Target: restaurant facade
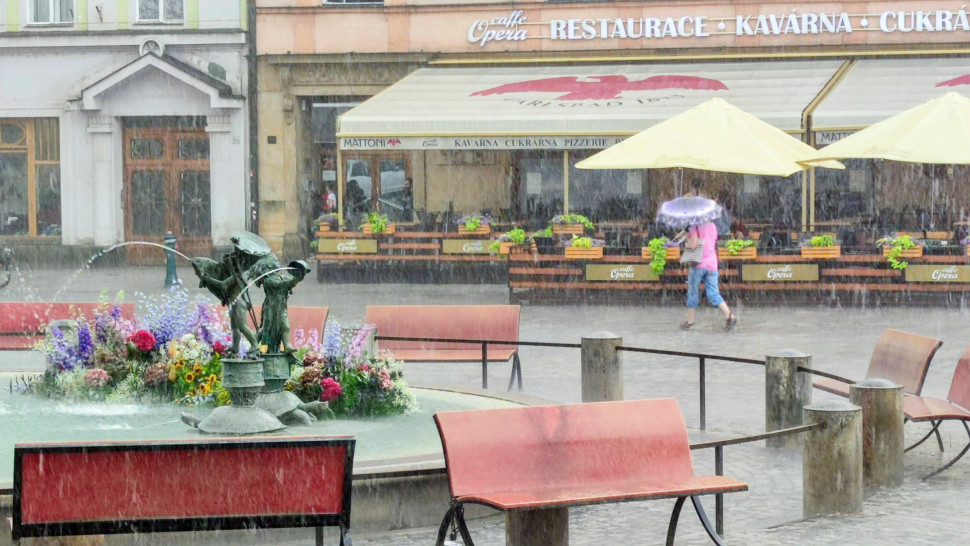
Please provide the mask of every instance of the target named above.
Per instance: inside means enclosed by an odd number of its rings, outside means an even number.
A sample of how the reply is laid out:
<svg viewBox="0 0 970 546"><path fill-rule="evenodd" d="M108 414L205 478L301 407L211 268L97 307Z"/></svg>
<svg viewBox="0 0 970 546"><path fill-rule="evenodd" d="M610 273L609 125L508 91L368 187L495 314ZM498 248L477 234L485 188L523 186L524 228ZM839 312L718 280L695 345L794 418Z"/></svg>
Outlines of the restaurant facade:
<svg viewBox="0 0 970 546"><path fill-rule="evenodd" d="M376 210L419 231L448 231L448 220L467 213L489 213L497 226L543 227L558 213L587 215L599 228L641 230L644 236L658 204L683 192L687 177L703 176L709 193L752 230L776 229L791 233L834 232L862 246L888 231L944 232L949 241L970 217L970 186L967 167L906 164L875 160L847 160L845 171L814 169L787 178L670 170L585 171L574 168L580 160L712 97L719 97L814 146L821 146L951 90L970 95L970 28L966 7L957 2L762 2L719 4L688 2L450 2L386 0L382 3L257 2L260 233L279 251L294 256L316 249L316 222L328 187L334 191L345 230L357 233L363 213ZM412 194L405 190L405 179L413 180Z"/></svg>

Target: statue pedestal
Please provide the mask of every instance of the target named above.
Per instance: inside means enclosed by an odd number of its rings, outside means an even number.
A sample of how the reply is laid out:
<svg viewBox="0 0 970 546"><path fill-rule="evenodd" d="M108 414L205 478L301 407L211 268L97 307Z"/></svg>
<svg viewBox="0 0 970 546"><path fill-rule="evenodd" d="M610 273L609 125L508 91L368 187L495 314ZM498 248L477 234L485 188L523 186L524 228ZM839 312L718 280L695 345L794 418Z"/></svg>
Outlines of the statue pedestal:
<svg viewBox="0 0 970 546"><path fill-rule="evenodd" d="M263 355L263 375L264 385L260 391L255 403L256 407L267 411L278 418L298 408L302 401L296 395L291 392L283 390L283 386L291 376L290 370L291 362L294 358L291 354L279 353L267 353Z"/></svg>
<svg viewBox="0 0 970 546"><path fill-rule="evenodd" d="M197 425L203 433L231 435L266 433L286 428L272 413L256 406L256 400L265 383L263 377L263 361L258 359L223 359L223 385L229 392L232 405L219 407Z"/></svg>

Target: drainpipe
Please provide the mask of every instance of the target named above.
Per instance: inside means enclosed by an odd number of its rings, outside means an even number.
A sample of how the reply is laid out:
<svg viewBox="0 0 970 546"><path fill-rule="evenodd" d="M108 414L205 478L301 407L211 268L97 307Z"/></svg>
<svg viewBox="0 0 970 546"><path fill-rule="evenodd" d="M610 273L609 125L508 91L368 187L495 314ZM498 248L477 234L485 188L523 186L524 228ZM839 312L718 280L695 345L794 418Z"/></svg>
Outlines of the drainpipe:
<svg viewBox="0 0 970 546"><path fill-rule="evenodd" d="M250 197L249 230L254 233L259 233L259 158L258 154L259 144L258 130L257 69L256 30L256 0L244 0L247 4L246 15L247 85L247 97L249 128L249 193Z"/></svg>

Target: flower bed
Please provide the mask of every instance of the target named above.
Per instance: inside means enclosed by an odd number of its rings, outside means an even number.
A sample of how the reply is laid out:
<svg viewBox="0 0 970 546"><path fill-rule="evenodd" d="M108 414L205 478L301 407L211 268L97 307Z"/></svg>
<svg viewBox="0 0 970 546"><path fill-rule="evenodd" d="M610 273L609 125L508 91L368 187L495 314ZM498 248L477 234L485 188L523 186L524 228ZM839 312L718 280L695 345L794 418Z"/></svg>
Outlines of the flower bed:
<svg viewBox="0 0 970 546"><path fill-rule="evenodd" d="M202 296L192 298L182 289L156 298L139 295L139 313L131 320L124 319L118 304L104 303L91 320L78 316L54 326L37 348L45 354L47 365L45 372L22 386L25 392L53 398L76 401L137 402L164 402L193 405L224 405L229 403L228 393L222 386L222 358L227 357L231 341L228 318L224 310ZM401 364L387 355L375 355L368 348L375 329L369 324L343 332L335 321L331 321L323 342L317 332L294 331L296 354L303 366L297 366L287 387L306 401L328 400L334 413L359 416L383 415L408 412L414 405L413 395L402 379ZM244 341L241 353L249 350Z"/></svg>

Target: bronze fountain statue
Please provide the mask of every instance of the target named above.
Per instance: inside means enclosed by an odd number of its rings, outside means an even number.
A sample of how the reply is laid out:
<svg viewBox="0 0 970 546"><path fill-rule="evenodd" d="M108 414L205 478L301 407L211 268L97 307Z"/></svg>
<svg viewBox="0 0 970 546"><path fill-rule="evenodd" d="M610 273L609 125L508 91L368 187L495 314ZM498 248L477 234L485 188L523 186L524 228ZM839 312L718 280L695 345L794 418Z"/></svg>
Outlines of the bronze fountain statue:
<svg viewBox="0 0 970 546"><path fill-rule="evenodd" d="M221 262L201 257L192 259L192 265L200 281L200 287L208 289L229 311L232 341L228 354L233 357L223 359L223 384L229 392L232 405L219 407L203 420L182 414L182 420L204 432L220 434L243 434L267 432L284 428L286 424L308 425L329 408L325 402L304 403L292 393L282 389L290 374L290 366L298 363L289 342L290 329L287 314L287 301L294 287L303 280L310 269L306 262L295 261L283 267L266 242L252 232L239 231L232 234L233 251L223 256ZM265 297L258 322L249 295L249 289L254 285L263 289ZM235 358L239 353L242 337L250 344L245 358ZM258 326L255 332L247 324L247 313Z"/></svg>

